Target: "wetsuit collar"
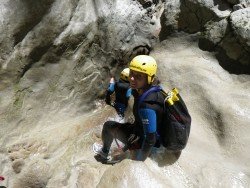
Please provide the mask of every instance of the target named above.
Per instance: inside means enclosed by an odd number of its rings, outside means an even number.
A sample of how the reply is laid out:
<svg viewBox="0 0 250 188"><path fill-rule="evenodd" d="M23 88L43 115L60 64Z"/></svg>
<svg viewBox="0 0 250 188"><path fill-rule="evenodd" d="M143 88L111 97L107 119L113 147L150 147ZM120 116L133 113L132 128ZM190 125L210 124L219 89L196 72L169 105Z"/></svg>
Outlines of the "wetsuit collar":
<svg viewBox="0 0 250 188"><path fill-rule="evenodd" d="M148 86L141 88L135 90L138 92L139 96L141 95L149 89L151 89L149 88L153 85L146 85Z"/></svg>

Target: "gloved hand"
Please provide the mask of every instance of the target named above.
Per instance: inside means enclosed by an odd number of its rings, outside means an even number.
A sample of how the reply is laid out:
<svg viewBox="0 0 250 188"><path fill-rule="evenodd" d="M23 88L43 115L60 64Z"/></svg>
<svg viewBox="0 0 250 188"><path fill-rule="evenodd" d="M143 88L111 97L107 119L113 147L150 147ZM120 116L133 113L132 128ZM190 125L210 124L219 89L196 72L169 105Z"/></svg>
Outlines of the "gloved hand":
<svg viewBox="0 0 250 188"><path fill-rule="evenodd" d="M131 134L128 139L128 144L130 145L134 144L138 141L140 137L134 134Z"/></svg>
<svg viewBox="0 0 250 188"><path fill-rule="evenodd" d="M128 151L126 150L131 149L131 146L132 148L134 144L134 146L138 144L135 143L140 139L140 137L134 134L130 134L130 136L129 136L127 144L122 148L123 152Z"/></svg>

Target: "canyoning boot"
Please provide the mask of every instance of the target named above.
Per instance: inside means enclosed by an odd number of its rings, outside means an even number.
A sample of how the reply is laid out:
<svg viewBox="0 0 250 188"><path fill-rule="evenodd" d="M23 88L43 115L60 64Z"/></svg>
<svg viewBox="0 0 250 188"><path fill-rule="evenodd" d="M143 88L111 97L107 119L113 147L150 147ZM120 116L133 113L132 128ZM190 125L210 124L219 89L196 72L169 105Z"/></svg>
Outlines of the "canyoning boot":
<svg viewBox="0 0 250 188"><path fill-rule="evenodd" d="M98 143L94 143L92 147L93 152L97 155L94 156L97 161L100 162L104 163L109 160L110 160L110 157L108 153L103 152L102 148L104 147L102 145Z"/></svg>
<svg viewBox="0 0 250 188"><path fill-rule="evenodd" d="M120 151L120 149L119 149L116 151L108 153L103 152L102 148L104 147L102 145L98 143L94 143L92 147L93 152L96 154L94 157L97 161L102 163L104 164L108 164L112 165L117 163L127 157L122 156L124 155L120 155L119 156L120 152L118 152L118 150Z"/></svg>

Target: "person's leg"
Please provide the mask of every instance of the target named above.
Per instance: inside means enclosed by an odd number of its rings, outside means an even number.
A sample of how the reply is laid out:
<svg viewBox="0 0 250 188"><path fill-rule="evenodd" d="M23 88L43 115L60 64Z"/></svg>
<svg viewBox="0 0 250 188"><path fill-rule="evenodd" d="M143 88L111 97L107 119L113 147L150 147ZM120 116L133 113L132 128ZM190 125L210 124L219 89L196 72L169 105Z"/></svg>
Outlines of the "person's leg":
<svg viewBox="0 0 250 188"><path fill-rule="evenodd" d="M125 144L127 144L128 137L131 133L132 132L132 128L131 124L127 123L124 124L113 121L108 121L104 123L104 124L102 132L102 136L103 146L102 151L107 154L109 152L113 139L117 138L118 139Z"/></svg>

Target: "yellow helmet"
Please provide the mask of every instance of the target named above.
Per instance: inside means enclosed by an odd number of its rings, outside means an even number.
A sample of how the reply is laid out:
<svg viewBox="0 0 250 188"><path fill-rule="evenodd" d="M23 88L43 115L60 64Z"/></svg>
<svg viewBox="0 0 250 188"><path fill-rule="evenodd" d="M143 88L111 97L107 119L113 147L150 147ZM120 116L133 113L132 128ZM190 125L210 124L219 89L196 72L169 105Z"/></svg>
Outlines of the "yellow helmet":
<svg viewBox="0 0 250 188"><path fill-rule="evenodd" d="M124 80L125 81L129 81L129 70L130 72L129 68L125 68L125 70L124 68L120 75L120 79Z"/></svg>
<svg viewBox="0 0 250 188"><path fill-rule="evenodd" d="M134 57L130 63L129 68L129 69L140 72L144 73L148 75L148 84L151 84L153 82L155 74L156 74L157 68L157 64L154 58L150 56L146 55L139 55L135 57Z"/></svg>

